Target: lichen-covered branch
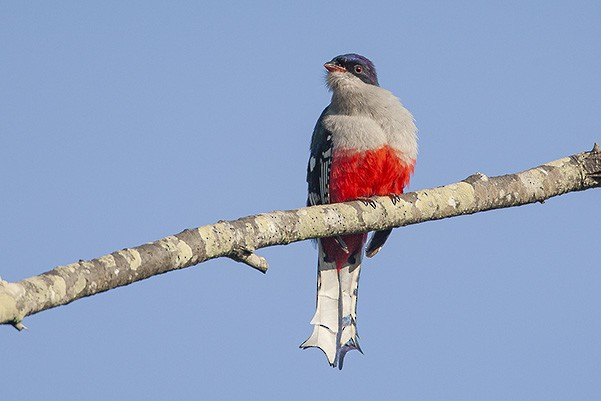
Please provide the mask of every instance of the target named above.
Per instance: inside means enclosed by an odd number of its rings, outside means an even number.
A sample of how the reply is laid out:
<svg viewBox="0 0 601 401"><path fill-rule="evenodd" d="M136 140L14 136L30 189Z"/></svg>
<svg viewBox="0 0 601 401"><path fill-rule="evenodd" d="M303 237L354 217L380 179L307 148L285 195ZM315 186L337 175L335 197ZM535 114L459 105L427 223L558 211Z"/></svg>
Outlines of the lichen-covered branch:
<svg viewBox="0 0 601 401"><path fill-rule="evenodd" d="M601 186L601 149L596 144L592 151L560 159L520 173L488 178L484 174L477 173L460 182L433 189L428 189L405 194L394 204L389 197L374 198L375 208L358 201L273 212L246 217L233 221L224 221L185 231L138 247L124 249L90 261L79 261L15 283L0 280L0 324L11 324L18 329L24 328L21 322L24 317L89 296L166 272L191 266L213 258L228 257L247 264L263 272L267 271L267 261L254 253L256 249L320 237L378 230L496 209L543 201L554 196Z"/></svg>

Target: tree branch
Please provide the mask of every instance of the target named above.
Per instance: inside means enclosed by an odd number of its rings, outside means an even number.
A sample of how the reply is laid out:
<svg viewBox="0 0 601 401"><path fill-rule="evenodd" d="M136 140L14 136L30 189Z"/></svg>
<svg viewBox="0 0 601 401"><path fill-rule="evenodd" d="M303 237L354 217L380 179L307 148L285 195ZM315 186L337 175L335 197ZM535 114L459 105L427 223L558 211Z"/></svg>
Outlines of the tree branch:
<svg viewBox="0 0 601 401"><path fill-rule="evenodd" d="M11 324L20 331L26 327L20 322L26 316L159 274L195 265L213 258L226 257L245 263L263 272L268 269L265 259L255 254L254 250L273 245L281 245L313 238L378 230L409 225L434 220L538 202L569 192L580 191L601 186L601 150L596 143L593 150L557 160L520 173L489 178L483 174L477 173L460 182L433 189L427 189L402 195L394 204L389 197L375 197L376 208L357 201L274 212L245 217L234 221L224 221L194 229L188 229L178 234L133 248L127 248L90 261L82 260L15 283L0 280L0 324Z"/></svg>

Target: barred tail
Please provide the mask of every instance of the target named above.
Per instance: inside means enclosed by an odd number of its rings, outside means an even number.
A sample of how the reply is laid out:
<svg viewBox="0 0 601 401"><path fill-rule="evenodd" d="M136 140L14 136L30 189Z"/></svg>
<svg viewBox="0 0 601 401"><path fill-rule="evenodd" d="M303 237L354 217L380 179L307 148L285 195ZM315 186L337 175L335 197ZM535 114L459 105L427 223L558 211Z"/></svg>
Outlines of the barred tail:
<svg viewBox="0 0 601 401"><path fill-rule="evenodd" d="M329 363L333 367L337 366L342 369L344 356L349 350L356 349L362 352L358 342L356 323L357 294L362 256L361 248L364 242L364 236L359 236L360 243L359 250L345 256L345 261L341 265L340 269L337 269L336 257L333 261L328 261L322 245L322 241L318 241L319 254L317 292L317 305L315 314L311 322L314 326L313 334L300 346L301 348L318 347L325 353Z"/></svg>

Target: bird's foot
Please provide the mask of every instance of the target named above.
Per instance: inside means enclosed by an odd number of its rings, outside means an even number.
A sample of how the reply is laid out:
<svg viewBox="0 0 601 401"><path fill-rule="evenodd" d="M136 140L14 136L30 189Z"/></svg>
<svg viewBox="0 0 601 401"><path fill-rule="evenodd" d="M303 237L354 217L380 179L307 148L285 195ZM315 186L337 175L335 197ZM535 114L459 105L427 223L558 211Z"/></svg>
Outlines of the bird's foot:
<svg viewBox="0 0 601 401"><path fill-rule="evenodd" d="M356 199L359 200L363 202L365 206L370 206L375 209L376 209L377 205L375 201L370 198L366 197L360 197Z"/></svg>
<svg viewBox="0 0 601 401"><path fill-rule="evenodd" d="M396 205L401 199L399 194L391 193L390 192L389 196L393 205Z"/></svg>

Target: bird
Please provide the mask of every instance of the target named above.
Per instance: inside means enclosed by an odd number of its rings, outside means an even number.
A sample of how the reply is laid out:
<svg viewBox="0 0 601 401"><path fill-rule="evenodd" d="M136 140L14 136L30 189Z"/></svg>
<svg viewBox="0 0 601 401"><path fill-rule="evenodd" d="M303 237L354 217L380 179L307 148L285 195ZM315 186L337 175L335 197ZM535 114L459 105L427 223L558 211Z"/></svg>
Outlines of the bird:
<svg viewBox="0 0 601 401"><path fill-rule="evenodd" d="M321 114L312 133L307 174L308 192L307 207L356 200L361 200L375 208L377 204L368 198L375 196L388 196L395 203L408 185L417 159L417 130L413 116L390 91L380 88L374 64L366 57L353 53L336 56L324 65L326 71L326 85L332 94L330 103ZM318 269L316 311L311 321L313 333L299 348L317 347L324 352L330 365L342 369L344 358L347 352L355 349L362 353L358 340L356 317L358 284L363 256L373 257L382 247L393 229L386 229L374 233L366 246L368 233L363 233L321 238L317 240L318 256Z"/></svg>

